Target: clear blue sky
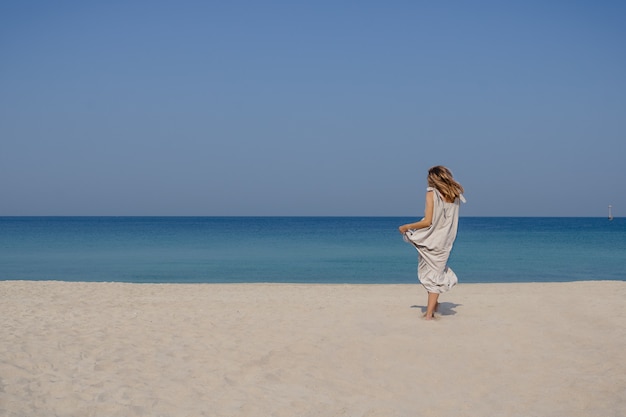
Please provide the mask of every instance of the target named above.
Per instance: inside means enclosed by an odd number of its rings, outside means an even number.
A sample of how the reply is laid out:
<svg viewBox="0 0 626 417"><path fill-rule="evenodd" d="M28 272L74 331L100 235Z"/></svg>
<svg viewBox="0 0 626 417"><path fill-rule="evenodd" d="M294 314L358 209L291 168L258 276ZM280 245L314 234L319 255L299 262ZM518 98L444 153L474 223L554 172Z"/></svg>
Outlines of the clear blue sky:
<svg viewBox="0 0 626 417"><path fill-rule="evenodd" d="M617 217L626 215L626 2L620 1L302 1L17 1L0 3L0 215L422 215L426 172L431 165L446 164L465 187L468 203L461 208L463 216L606 216L609 203Z"/></svg>

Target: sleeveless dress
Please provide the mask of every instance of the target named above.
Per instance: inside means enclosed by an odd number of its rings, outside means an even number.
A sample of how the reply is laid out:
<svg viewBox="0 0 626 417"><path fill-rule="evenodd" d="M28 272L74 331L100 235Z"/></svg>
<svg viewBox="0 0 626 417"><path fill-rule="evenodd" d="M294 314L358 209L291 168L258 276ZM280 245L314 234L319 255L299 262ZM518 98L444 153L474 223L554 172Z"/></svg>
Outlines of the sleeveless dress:
<svg viewBox="0 0 626 417"><path fill-rule="evenodd" d="M452 203L446 202L436 188L428 186L427 191L432 191L434 203L432 223L430 227L406 231L403 239L414 246L418 253L418 279L428 292L435 293L445 293L458 283L457 275L446 265L457 234L460 200L465 201L462 195Z"/></svg>

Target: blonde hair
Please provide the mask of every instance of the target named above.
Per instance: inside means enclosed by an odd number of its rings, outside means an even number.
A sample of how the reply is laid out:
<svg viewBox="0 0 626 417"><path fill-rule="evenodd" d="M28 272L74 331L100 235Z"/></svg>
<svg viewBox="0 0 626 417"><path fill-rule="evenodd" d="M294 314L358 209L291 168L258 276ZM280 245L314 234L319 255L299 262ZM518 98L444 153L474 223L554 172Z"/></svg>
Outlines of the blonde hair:
<svg viewBox="0 0 626 417"><path fill-rule="evenodd" d="M449 169L443 166L434 166L429 169L427 179L428 185L437 189L446 200L453 202L457 198L459 198L464 191L464 189L461 184L454 180L452 173Z"/></svg>

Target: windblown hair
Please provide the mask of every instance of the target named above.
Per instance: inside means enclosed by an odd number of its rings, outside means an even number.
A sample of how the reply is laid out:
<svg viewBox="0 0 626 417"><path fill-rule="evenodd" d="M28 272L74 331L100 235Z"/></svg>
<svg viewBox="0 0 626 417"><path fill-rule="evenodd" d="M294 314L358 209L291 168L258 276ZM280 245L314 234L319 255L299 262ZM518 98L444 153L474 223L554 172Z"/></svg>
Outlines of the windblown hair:
<svg viewBox="0 0 626 417"><path fill-rule="evenodd" d="M437 189L445 199L452 202L464 192L464 189L461 184L454 180L452 173L449 169L443 166L435 166L429 169L427 179L428 185Z"/></svg>

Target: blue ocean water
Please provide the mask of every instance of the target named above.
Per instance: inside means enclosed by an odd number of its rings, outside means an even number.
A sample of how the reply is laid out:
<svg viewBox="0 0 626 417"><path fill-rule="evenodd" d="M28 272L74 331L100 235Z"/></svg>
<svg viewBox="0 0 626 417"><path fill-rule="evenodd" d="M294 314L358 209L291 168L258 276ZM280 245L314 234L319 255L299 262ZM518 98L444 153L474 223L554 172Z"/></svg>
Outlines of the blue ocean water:
<svg viewBox="0 0 626 417"><path fill-rule="evenodd" d="M397 217L0 217L0 280L116 281L121 282L152 283L292 282L321 283L416 283L417 252L397 232L397 226L417 219ZM592 280L626 280L626 218L617 218L611 221L605 218L508 218L460 217L458 237L449 262L462 283L491 282L538 282Z"/></svg>

